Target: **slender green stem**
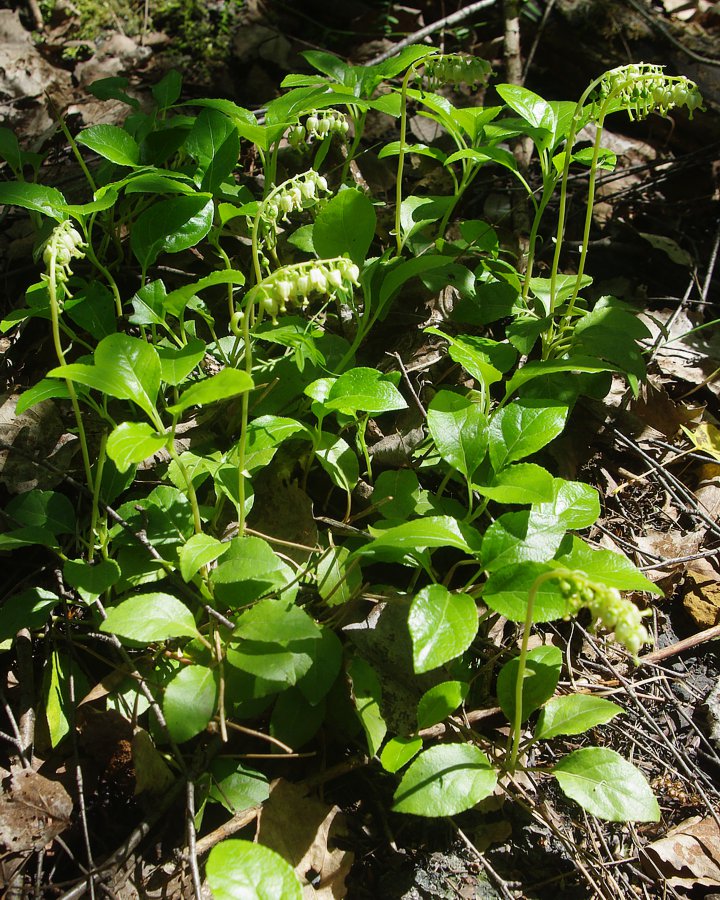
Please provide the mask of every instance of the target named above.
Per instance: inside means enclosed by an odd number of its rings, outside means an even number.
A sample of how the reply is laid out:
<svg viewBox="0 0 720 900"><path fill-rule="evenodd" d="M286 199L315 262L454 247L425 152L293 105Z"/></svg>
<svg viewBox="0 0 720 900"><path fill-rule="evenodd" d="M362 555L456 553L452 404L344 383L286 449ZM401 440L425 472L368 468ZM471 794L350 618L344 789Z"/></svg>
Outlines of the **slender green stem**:
<svg viewBox="0 0 720 900"><path fill-rule="evenodd" d="M88 562L93 560L95 549L95 536L99 514L99 501L104 467L106 456L107 432L103 432L101 437L96 466L95 479L93 493L88 545Z"/></svg>
<svg viewBox="0 0 720 900"><path fill-rule="evenodd" d="M397 248L397 255L401 256L403 243L401 225L401 210L403 187L403 179L404 161L406 149L407 123L407 95L409 80L417 72L417 67L414 63L408 69L403 79L401 90L401 101L400 132L396 187L395 227Z"/></svg>
<svg viewBox="0 0 720 900"><path fill-rule="evenodd" d="M246 391L241 397L241 414L240 433L238 443L237 468L238 476L238 527L240 536L244 534L245 526L245 468L247 437L247 431L249 420L249 395ZM245 370L248 375L252 376L253 361L252 356L252 348L250 332L251 318L253 310L252 304L247 304L244 313L241 324L244 347L244 356Z"/></svg>
<svg viewBox="0 0 720 900"><path fill-rule="evenodd" d="M50 306L52 335L56 356L60 365L64 366L66 362L60 335L59 316L59 304L57 296L57 280L56 257L53 252L50 260L47 283ZM77 395L72 381L67 377L65 381L77 425L86 480L89 490L93 491L93 480L87 441Z"/></svg>
<svg viewBox="0 0 720 900"><path fill-rule="evenodd" d="M196 534L202 533L202 524L197 496L192 480L174 445L174 433L175 429L173 427L167 446L168 452L171 458L175 463L182 477L185 484L193 515L194 530Z"/></svg>
<svg viewBox="0 0 720 900"><path fill-rule="evenodd" d="M85 255L106 280L113 294L115 302L116 313L119 318L123 315L122 300L117 283L107 268L98 259L93 249L89 229L84 229L87 246L85 249Z"/></svg>

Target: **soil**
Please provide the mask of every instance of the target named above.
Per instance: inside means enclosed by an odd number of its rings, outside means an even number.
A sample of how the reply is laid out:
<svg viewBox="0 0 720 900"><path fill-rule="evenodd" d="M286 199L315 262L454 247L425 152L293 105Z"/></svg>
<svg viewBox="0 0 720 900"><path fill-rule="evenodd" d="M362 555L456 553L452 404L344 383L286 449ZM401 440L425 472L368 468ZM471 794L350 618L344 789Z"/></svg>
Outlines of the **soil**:
<svg viewBox="0 0 720 900"><path fill-rule="evenodd" d="M356 859L346 879L347 897L363 900L634 897L720 897L720 835L694 847L707 864L679 854L654 855L647 848L693 817L720 825L720 720L718 635L684 649L682 643L720 624L719 456L700 452L673 466L678 426L702 419L718 424L718 324L689 339L683 332L718 319L720 287L716 266L720 228L720 63L720 8L717 3L634 0L532 0L521 20L522 47L533 55L524 84L544 96L573 100L593 77L610 67L632 61L660 62L697 80L706 99L706 112L639 123L613 120L608 137L621 160L617 173L601 179L588 266L596 296L612 293L632 302L660 332L678 326L677 353L655 356L648 382L635 402L624 394L585 408L555 451L558 475L581 478L599 489L604 512L591 536L601 546L624 551L665 589L665 598L652 609L657 650L636 668L578 625L545 628L544 640L560 644L573 661L574 687L600 686L627 714L603 729L602 740L640 765L661 799L663 824L634 827L600 822L585 816L551 788L526 782L509 786L518 803L496 797L447 823L388 814L393 783L372 765L349 770L325 781L322 798L345 812L348 833L338 844L353 851ZM273 97L286 73L306 70L301 51L321 47L361 65L392 46L393 41L455 11L461 4L430 0L406 0L402 5L361 0L248 4L223 39L232 47L226 56L200 67L174 34L127 35L105 31L88 41L79 57L62 57L73 39L73 6L57 7L41 38L31 36L33 4L0 4L0 116L34 149L54 147L42 180L72 194L50 103L66 112L71 130L121 116L121 107L97 102L84 88L96 78L124 74L140 97L171 67L183 66L186 96L221 95L256 109ZM157 817L133 795L131 738L121 717L88 715L79 737L85 770L88 815L98 858L112 853L144 820L152 836L116 867L109 895L119 898L193 896L189 877L177 859L184 840L178 817ZM0 269L7 313L27 282L29 234L20 217L6 209L0 217ZM501 3L496 3L441 35L446 45L488 58L503 73ZM382 366L389 351L428 360L414 372L432 380L433 353L412 334L407 312L390 320L366 364ZM8 390L33 381L38 355L47 352L44 331L31 325L17 348L0 338ZM479 182L462 212L497 220L509 248L515 240L501 213L511 205L512 185L495 173ZM41 895L71 897L80 871L54 843L43 851L57 858L54 883ZM574 266L582 228L579 202L569 224L569 240L577 243L565 266ZM64 760L49 758L41 772L71 786ZM20 574L38 565L32 550L13 556ZM277 772L296 781L318 774L284 765ZM81 847L80 822L64 834L68 847ZM7 690L14 696L10 661L0 655ZM548 262L553 246L547 240L538 253L540 267ZM329 736L328 759L342 759L348 748L334 748ZM364 175L382 184L383 172L377 165ZM489 718L478 726L497 732L502 722ZM555 743L558 754L580 745ZM238 835L253 836L254 824Z"/></svg>

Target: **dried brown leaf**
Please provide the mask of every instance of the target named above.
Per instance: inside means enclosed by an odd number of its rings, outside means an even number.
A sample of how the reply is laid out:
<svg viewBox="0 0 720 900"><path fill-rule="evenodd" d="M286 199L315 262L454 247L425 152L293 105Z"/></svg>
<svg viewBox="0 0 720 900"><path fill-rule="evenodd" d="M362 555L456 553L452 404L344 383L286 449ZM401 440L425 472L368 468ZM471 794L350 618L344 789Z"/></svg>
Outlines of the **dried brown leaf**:
<svg viewBox="0 0 720 900"><path fill-rule="evenodd" d="M40 850L69 826L73 805L72 800L66 790L59 782L50 780L31 769L18 769L11 772L0 800L0 846L9 852L20 853Z"/></svg>
<svg viewBox="0 0 720 900"><path fill-rule="evenodd" d="M689 819L670 831L665 837L646 846L643 853L643 866L649 874L656 875L658 870L662 873L670 887L679 888L694 888L698 886L720 886L720 829L712 817L702 818L698 816Z"/></svg>
<svg viewBox="0 0 720 900"><path fill-rule="evenodd" d="M337 839L347 835L343 814L337 806L329 806L318 799L308 795L304 787L279 779L272 785L269 799L263 806L259 819L258 840L277 852L293 866L304 885L304 900L335 900L346 896L345 879L350 870L354 854L337 846Z"/></svg>

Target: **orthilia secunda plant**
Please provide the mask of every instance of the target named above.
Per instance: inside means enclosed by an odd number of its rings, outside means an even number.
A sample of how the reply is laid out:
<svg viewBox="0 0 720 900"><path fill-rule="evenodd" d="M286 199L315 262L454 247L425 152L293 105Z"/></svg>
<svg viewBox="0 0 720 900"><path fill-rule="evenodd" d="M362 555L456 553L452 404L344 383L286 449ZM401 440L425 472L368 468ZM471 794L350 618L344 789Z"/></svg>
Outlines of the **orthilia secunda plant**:
<svg viewBox="0 0 720 900"><path fill-rule="evenodd" d="M639 63L618 67L608 71L591 83L579 100L566 139L555 248L551 272L550 311L554 310L556 305L558 272L566 218L567 185L574 141L583 118L597 125L590 168L586 214L577 275L574 288L561 321L548 342L550 349L546 356L551 359L556 332L561 345L563 332L570 326L584 271L590 234L598 165L605 116L612 112L625 110L632 120L645 118L652 113L665 115L674 108L687 107L691 119L694 109L703 109L702 96L696 83L683 76L665 75L663 66ZM591 99L589 114L585 104Z"/></svg>

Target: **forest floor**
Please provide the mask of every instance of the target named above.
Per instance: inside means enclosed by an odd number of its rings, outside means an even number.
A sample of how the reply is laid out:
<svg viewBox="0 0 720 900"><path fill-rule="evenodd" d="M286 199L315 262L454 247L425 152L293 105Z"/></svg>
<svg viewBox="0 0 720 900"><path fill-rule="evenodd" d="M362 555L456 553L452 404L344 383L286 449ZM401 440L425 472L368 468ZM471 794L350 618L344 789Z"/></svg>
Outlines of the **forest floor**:
<svg viewBox="0 0 720 900"><path fill-rule="evenodd" d="M617 115L610 123L605 143L618 154L618 169L600 180L588 266L594 298L613 293L632 303L652 334L647 345L648 377L634 400L620 386L601 404L590 405L552 449L558 475L590 482L600 493L603 514L589 533L596 546L625 553L664 593L651 607L655 643L635 665L576 624L544 627L545 637L573 660L559 687L598 691L622 705L626 715L601 730L600 740L640 765L660 800L662 823L637 826L603 822L574 808L554 789L528 781L514 785L525 804L511 806L499 795L450 820L428 820L390 813L392 786L373 769L326 746L328 769L322 775L316 758L277 765L275 775L322 786L322 801L342 811L344 835L334 848L350 853L317 896L403 900L454 898L720 897L720 445L720 264L720 7L717 3L617 0L605 3L536 0L520 19L525 85L546 98L575 99L590 80L606 68L639 60L664 64L695 79L705 96L706 112L632 123ZM0 12L0 113L34 151L53 147L40 179L69 193L52 106L65 110L70 130L120 118L122 106L98 102L83 89L96 78L123 75L140 96L171 67L183 69L185 96L224 96L255 110L274 97L285 74L308 70L299 51L324 48L359 65L390 49L393 43L456 11L460 3L410 0L401 5L357 1L251 4L223 20L220 49L194 57L192 43L147 22L79 38L73 5L58 3L39 40L30 3ZM122 899L194 896L182 862L181 816L154 821L152 811L133 798L133 765L124 722L88 715L80 735L82 755L106 760L104 773L92 779L93 835L111 862L107 896ZM373 343L366 365L383 367L390 353L401 353L419 391L435 377L433 348L399 312ZM430 39L491 60L498 81L504 81L502 5L497 2ZM9 312L31 278L30 245L15 210L0 210L0 277L4 286L3 315ZM513 198L506 178L485 178L464 201L466 210L493 223L509 249L518 247L507 214ZM33 343L1 336L5 401L24 387L50 343L33 331ZM81 866L63 858L57 883L8 890L6 897L84 897ZM0 456L0 479L5 500L16 492L28 472ZM3 645L0 654L4 697L15 697L16 655ZM38 854L25 850L14 853L41 873L43 857L64 854L52 841ZM208 815L201 834L231 833L240 827ZM0 437L6 446L15 440L11 415L0 406ZM61 773L71 763L55 750L42 771ZM11 859L12 842L0 832L0 867ZM368 166L363 177L381 186L387 170ZM24 70L5 91L3 80L20 59ZM78 822L71 822L65 845L79 845ZM570 218L570 236L579 248L581 222ZM21 559L22 570L43 565L40 555ZM12 755L0 738L0 762L9 769ZM25 452L43 436L25 436ZM11 731L0 710L0 733ZM564 267L571 272L577 259L570 254ZM124 853L126 839L143 838ZM420 119L410 125L422 139ZM486 728L498 729L490 711ZM558 749L575 747L570 737Z"/></svg>

